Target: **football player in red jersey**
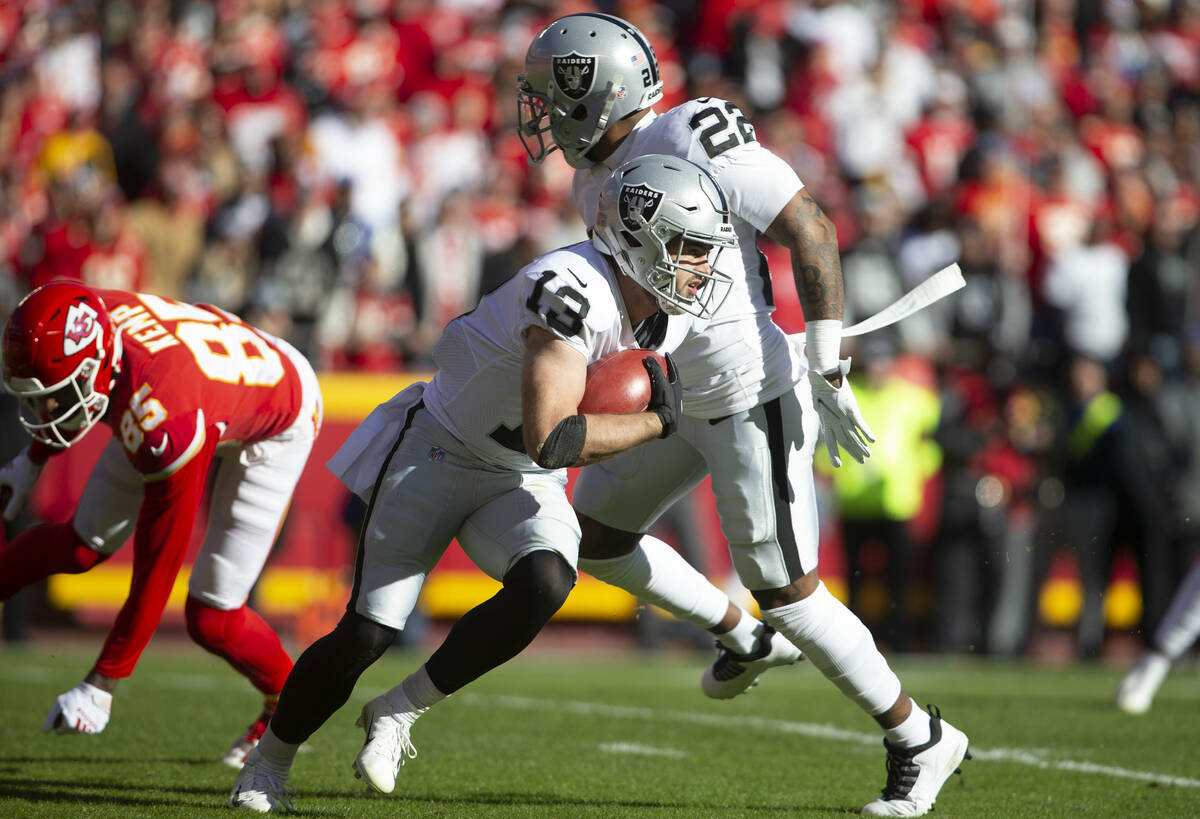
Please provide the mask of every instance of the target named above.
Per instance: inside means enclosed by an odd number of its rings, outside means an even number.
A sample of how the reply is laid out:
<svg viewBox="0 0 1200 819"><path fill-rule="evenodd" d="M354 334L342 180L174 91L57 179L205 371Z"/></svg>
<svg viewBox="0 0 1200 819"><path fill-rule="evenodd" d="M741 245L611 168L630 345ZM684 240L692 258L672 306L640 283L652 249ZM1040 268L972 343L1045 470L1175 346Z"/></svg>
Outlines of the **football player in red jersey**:
<svg viewBox="0 0 1200 819"><path fill-rule="evenodd" d="M158 624L185 554L213 458L221 459L214 478L207 535L193 565L185 611L188 633L202 647L226 660L265 695L264 713L230 750L224 761L238 768L264 729L293 664L272 627L244 604L263 567L319 429L322 405L318 381L306 359L287 343L247 325L217 308L185 304L153 295L94 289L72 282L52 282L33 291L14 310L3 333L3 383L21 402L21 422L35 440L0 472L4 516L13 518L27 499L46 460L79 440L100 422L113 430L69 523L40 525L22 534L0 552L0 600L53 573L83 573L110 557L133 534L133 574L129 594L91 671L78 686L58 697L44 724L43 731L100 733L108 721L117 680L129 676Z"/></svg>

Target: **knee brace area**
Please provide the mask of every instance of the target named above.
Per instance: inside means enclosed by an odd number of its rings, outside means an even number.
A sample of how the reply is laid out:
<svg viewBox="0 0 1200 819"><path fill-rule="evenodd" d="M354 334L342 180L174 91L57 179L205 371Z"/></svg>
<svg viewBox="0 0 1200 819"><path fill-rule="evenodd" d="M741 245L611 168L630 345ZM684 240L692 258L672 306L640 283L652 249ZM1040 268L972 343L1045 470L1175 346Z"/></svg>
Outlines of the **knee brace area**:
<svg viewBox="0 0 1200 819"><path fill-rule="evenodd" d="M353 611L347 611L330 636L336 638L337 651L341 656L339 660L352 667L364 669L381 657L394 642L398 630L374 622Z"/></svg>
<svg viewBox="0 0 1200 819"><path fill-rule="evenodd" d="M636 550L643 536L641 533L628 532L609 526L581 513L576 512L582 533L579 551L582 568L583 560L609 560L625 557Z"/></svg>
<svg viewBox="0 0 1200 819"><path fill-rule="evenodd" d="M94 549L85 542L75 530L71 522L56 524L49 524L39 531L39 538L45 544L54 544L55 551L66 556L66 564L54 568L55 573L83 573L111 557Z"/></svg>
<svg viewBox="0 0 1200 819"><path fill-rule="evenodd" d="M191 639L202 646L218 645L224 643L231 628L235 628L244 616L244 606L234 610L221 610L203 603L189 595L185 604L185 619L187 631Z"/></svg>
<svg viewBox="0 0 1200 819"><path fill-rule="evenodd" d="M503 579L504 590L536 605L539 611L548 610L547 619L562 606L577 580L575 572L560 554L547 550L539 550L526 555L513 566Z"/></svg>

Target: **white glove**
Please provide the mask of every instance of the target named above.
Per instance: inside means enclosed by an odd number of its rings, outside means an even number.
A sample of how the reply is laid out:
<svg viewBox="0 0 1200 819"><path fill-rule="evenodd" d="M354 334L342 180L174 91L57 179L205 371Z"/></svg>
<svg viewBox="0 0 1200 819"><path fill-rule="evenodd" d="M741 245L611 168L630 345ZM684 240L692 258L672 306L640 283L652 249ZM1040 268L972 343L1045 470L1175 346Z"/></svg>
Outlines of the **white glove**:
<svg viewBox="0 0 1200 819"><path fill-rule="evenodd" d="M86 682L82 682L73 689L57 697L54 705L42 726L43 732L55 731L60 734L70 732L89 734L97 734L103 731L109 721L113 697L111 693L102 690Z"/></svg>
<svg viewBox="0 0 1200 819"><path fill-rule="evenodd" d="M26 503L44 465L34 463L28 456L28 447L0 469L0 503L3 503L3 518L10 521L16 518Z"/></svg>
<svg viewBox="0 0 1200 819"><path fill-rule="evenodd" d="M876 440L861 413L847 378L851 363L851 358L840 360L838 368L842 376L841 387L835 387L823 374L809 370L808 375L812 389L813 401L821 423L820 437L824 441L832 463L836 467L843 465L838 450L839 444L860 464L871 454L868 445Z"/></svg>

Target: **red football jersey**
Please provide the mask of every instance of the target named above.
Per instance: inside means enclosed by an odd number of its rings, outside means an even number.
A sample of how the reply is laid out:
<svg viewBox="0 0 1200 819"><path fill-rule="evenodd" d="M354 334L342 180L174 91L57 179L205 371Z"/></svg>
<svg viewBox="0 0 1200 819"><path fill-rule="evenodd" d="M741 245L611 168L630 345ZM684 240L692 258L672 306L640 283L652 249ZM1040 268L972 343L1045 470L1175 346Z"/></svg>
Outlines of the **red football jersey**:
<svg viewBox="0 0 1200 819"><path fill-rule="evenodd" d="M122 338L121 376L112 393L105 421L124 446L135 467L149 480L160 480L182 467L200 448L206 435L214 435L219 443L233 441L253 443L283 432L296 418L302 401L302 386L294 365L273 343L235 317L211 306L195 306L156 296L108 290L97 290Z"/></svg>
<svg viewBox="0 0 1200 819"><path fill-rule="evenodd" d="M257 443L283 431L297 419L304 391L294 363L268 339L233 316L210 306L195 306L147 294L98 289L113 322L120 330L123 348L118 383L114 386L105 420L146 482L135 531L133 573L129 595L110 631L94 670L110 678L128 677L157 626L184 557L210 464L219 443L227 442Z"/></svg>

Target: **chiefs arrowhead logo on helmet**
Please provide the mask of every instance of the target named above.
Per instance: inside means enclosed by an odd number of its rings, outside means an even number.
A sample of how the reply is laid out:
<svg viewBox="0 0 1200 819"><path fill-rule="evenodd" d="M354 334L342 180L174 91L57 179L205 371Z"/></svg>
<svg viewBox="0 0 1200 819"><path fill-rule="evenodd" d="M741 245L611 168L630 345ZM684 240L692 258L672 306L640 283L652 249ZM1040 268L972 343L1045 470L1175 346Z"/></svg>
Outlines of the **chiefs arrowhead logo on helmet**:
<svg viewBox="0 0 1200 819"><path fill-rule="evenodd" d="M78 282L55 281L39 287L21 300L8 319L3 336L3 382L6 389L20 399L20 422L34 439L58 448L70 446L105 416L121 353L120 339L98 293Z"/></svg>
<svg viewBox="0 0 1200 819"><path fill-rule="evenodd" d="M633 232L640 230L644 222L649 222L657 211L663 197L664 193L648 186L643 184L635 184L622 186L618 208L619 216L626 229ZM640 216L639 220L635 215Z"/></svg>
<svg viewBox="0 0 1200 819"><path fill-rule="evenodd" d="M101 330L96 311L86 303L78 302L69 305L66 316L63 346L64 356L71 356L86 348L97 337Z"/></svg>
<svg viewBox="0 0 1200 819"><path fill-rule="evenodd" d="M572 51L570 54L552 57L552 67L555 84L568 97L573 100L580 100L591 91L595 78L596 57L581 55Z"/></svg>

